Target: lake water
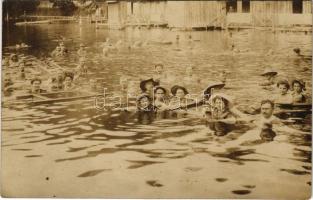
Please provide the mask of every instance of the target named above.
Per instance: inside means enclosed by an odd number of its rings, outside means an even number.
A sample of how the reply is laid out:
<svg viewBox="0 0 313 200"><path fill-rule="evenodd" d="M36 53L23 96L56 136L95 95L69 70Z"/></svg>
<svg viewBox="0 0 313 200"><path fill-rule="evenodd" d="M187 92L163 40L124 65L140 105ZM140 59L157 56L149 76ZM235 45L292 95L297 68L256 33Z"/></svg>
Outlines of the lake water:
<svg viewBox="0 0 313 200"><path fill-rule="evenodd" d="M191 116L185 119L156 121L150 125L141 125L127 120L123 113L117 111L108 112L95 110L93 99L81 101L57 103L46 105L31 106L23 105L2 107L2 191L5 196L36 197L64 197L149 198L278 198L301 199L311 197L311 124L277 127L277 136L273 142L260 142L259 130L255 129L231 133L223 137L216 137L208 129L201 118ZM228 72L227 84L224 92L235 97L237 106L245 106L258 103L261 99L272 95L276 92L261 89L257 84L263 79L260 75L268 65L275 68L281 77L294 78L301 78L306 81L307 91L311 91L311 64L300 59L293 54L292 49L298 47L307 55L311 55L312 34L253 30L233 31L233 40L236 48L242 50L242 53L232 53L227 50L230 40L223 31L196 32L183 32L165 29L135 29L117 30L95 29L94 25L61 24L3 27L3 45L8 46L23 42L33 46L23 54L41 57L48 56L57 44L56 39L61 35L68 39L65 43L70 52L69 57L57 62L62 66L71 68L79 62L76 52L80 43L86 44L88 53L87 64L98 78L104 78L109 92L118 91L120 75L129 75L136 82L141 78L153 76L153 64L163 63L167 72L175 81L169 84L182 84L186 66L194 65L194 72L201 80L201 84L186 84L191 93L198 94L212 81L216 81L222 69ZM130 42L149 40L150 44L144 47L130 50L126 47L103 57L100 45L108 36L113 43L119 40ZM174 41L171 45L161 45L158 41ZM176 34L180 34L180 43L175 44ZM188 38L192 34L192 43ZM274 52L270 55L266 55L270 51ZM310 70L304 71L305 66Z"/></svg>

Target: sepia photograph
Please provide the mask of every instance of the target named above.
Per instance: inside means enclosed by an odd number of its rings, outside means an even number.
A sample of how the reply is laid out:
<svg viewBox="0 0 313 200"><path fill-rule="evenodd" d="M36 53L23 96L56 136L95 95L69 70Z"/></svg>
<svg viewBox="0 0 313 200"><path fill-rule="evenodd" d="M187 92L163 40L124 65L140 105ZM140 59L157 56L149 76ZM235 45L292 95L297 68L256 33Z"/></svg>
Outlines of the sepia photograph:
<svg viewBox="0 0 313 200"><path fill-rule="evenodd" d="M57 198L200 199L272 199L303 200L311 198L312 110L312 0L201 0L197 1L145 0L2 0L1 97L1 196L5 198Z"/></svg>

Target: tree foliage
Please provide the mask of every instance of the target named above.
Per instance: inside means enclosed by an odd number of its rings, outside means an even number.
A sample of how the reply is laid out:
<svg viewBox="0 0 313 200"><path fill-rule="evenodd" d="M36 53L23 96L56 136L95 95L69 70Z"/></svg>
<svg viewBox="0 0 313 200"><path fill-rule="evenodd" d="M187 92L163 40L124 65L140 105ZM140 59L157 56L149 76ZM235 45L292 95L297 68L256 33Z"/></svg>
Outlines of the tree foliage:
<svg viewBox="0 0 313 200"><path fill-rule="evenodd" d="M34 12L39 4L40 4L40 0L4 0L3 3L3 16L6 16L7 14L11 17L18 17L24 14L25 11L25 15L26 14Z"/></svg>
<svg viewBox="0 0 313 200"><path fill-rule="evenodd" d="M72 15L75 11L77 8L73 2L73 0L48 0L53 3L53 7L55 7L59 8L62 14L65 15Z"/></svg>

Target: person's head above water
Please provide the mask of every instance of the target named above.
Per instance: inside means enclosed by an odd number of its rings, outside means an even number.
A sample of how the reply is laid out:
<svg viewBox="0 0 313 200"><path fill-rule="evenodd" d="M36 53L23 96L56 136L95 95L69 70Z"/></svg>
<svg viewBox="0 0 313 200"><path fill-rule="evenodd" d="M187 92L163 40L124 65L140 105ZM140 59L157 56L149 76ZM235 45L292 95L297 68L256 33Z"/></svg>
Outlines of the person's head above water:
<svg viewBox="0 0 313 200"><path fill-rule="evenodd" d="M150 95L144 94L140 96L137 99L137 106L139 109L143 109L148 108L152 103L152 99L148 96Z"/></svg>
<svg viewBox="0 0 313 200"><path fill-rule="evenodd" d="M278 73L278 72L269 67L267 68L266 68L262 74L261 75L261 76L268 77L273 77L277 75Z"/></svg>
<svg viewBox="0 0 313 200"><path fill-rule="evenodd" d="M284 95L287 94L287 93L290 88L289 82L286 80L281 80L277 82L277 86L279 90L280 94Z"/></svg>
<svg viewBox="0 0 313 200"><path fill-rule="evenodd" d="M292 84L292 90L298 93L300 93L304 91L305 89L306 91L305 86L305 82L301 80L293 80L291 86Z"/></svg>
<svg viewBox="0 0 313 200"><path fill-rule="evenodd" d="M158 85L158 82L154 81L151 77L150 79L147 79L140 82L140 87L143 93L144 92L152 92L154 87Z"/></svg>
<svg viewBox="0 0 313 200"><path fill-rule="evenodd" d="M178 85L176 85L171 88L171 93L175 96L179 98L184 98L188 93L189 95L189 93L186 88Z"/></svg>
<svg viewBox="0 0 313 200"><path fill-rule="evenodd" d="M218 94L215 94L211 97L212 107L215 108L220 111L224 111L228 110L232 107L233 103L233 98L225 94L221 93L216 93Z"/></svg>
<svg viewBox="0 0 313 200"><path fill-rule="evenodd" d="M270 118L272 116L274 109L274 102L270 100L266 99L267 100L262 100L261 103L261 113L264 118Z"/></svg>
<svg viewBox="0 0 313 200"><path fill-rule="evenodd" d="M193 74L194 67L190 65L186 67L186 75L188 76L192 76Z"/></svg>
<svg viewBox="0 0 313 200"><path fill-rule="evenodd" d="M71 85L74 79L74 74L70 72L66 72L64 75L64 85L68 86L72 86Z"/></svg>
<svg viewBox="0 0 313 200"><path fill-rule="evenodd" d="M154 67L156 72L160 74L161 73L163 72L164 66L163 64L159 63L160 64L156 64Z"/></svg>
<svg viewBox="0 0 313 200"><path fill-rule="evenodd" d="M159 86L155 88L154 89L154 93L155 99L160 100L164 100L164 98L167 93L166 89L163 87Z"/></svg>
<svg viewBox="0 0 313 200"><path fill-rule="evenodd" d="M32 90L31 88L32 92L36 92L40 90L41 85L42 81L40 78L34 78L31 80Z"/></svg>
<svg viewBox="0 0 313 200"><path fill-rule="evenodd" d="M301 52L300 48L294 48L293 51L297 54L299 55Z"/></svg>

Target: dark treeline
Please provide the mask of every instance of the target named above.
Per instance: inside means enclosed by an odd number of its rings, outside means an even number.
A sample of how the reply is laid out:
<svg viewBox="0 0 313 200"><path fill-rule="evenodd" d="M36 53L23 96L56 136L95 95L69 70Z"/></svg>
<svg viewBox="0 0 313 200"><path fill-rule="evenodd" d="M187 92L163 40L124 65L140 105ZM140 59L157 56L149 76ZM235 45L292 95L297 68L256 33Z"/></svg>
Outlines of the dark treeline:
<svg viewBox="0 0 313 200"><path fill-rule="evenodd" d="M5 20L7 15L10 18L17 18L25 14L31 14L35 12L40 3L40 0L4 0L3 3L3 17ZM87 0L74 0L63 0L49 0L52 4L53 2L53 7L56 8L60 9L62 15L66 15L67 16L75 14L75 12L79 9L75 3L84 4Z"/></svg>

